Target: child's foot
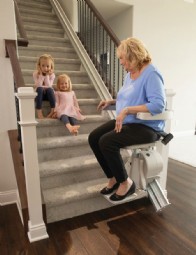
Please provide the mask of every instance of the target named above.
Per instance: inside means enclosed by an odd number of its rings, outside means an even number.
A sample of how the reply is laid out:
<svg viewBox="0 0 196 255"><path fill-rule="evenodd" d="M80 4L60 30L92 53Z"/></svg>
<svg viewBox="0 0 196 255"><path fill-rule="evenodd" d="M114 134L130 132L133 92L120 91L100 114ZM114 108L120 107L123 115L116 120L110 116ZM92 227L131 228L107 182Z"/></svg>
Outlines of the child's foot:
<svg viewBox="0 0 196 255"><path fill-rule="evenodd" d="M78 136L78 129L81 127L78 125L74 126L72 126L68 127L69 131L71 134L76 136L77 134Z"/></svg>
<svg viewBox="0 0 196 255"><path fill-rule="evenodd" d="M74 136L78 135L78 129L81 127L78 125L74 126L73 127L73 135L76 135Z"/></svg>
<svg viewBox="0 0 196 255"><path fill-rule="evenodd" d="M47 118L53 118L53 116L54 112L50 112L47 116Z"/></svg>
<svg viewBox="0 0 196 255"><path fill-rule="evenodd" d="M37 118L40 119L44 119L44 117L42 111L43 110L37 110Z"/></svg>
<svg viewBox="0 0 196 255"><path fill-rule="evenodd" d="M55 108L51 108L51 111L50 112L47 116L47 118L53 118L53 116L55 112Z"/></svg>

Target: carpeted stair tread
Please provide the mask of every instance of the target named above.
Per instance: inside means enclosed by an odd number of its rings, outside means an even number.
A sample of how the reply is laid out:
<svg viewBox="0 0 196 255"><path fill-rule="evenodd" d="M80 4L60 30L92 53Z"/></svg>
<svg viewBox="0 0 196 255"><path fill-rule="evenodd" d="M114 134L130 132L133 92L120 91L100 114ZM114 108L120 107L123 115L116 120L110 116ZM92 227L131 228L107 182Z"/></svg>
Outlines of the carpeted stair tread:
<svg viewBox="0 0 196 255"><path fill-rule="evenodd" d="M109 117L98 114L92 114L90 115L85 115L86 117L86 119L82 121L82 123L95 122L99 122L108 120L108 118ZM45 118L47 119L37 119L38 123L38 124L39 127L44 126L42 127L48 126L52 126L50 125L55 126L62 125L62 122L60 120L56 119L49 119Z"/></svg>
<svg viewBox="0 0 196 255"><path fill-rule="evenodd" d="M63 70L58 70L54 73L57 75L64 73L68 74L69 76L73 75L80 76L87 76L87 73L84 71L77 71L67 70L69 71ZM31 77L34 70L24 69L23 70L23 74L26 75L31 75Z"/></svg>
<svg viewBox="0 0 196 255"><path fill-rule="evenodd" d="M36 51L36 50L40 51L40 50L48 52L52 51L61 52L68 52L75 53L74 49L72 46L71 48L65 47L61 47L49 46L45 45L47 46L40 45L42 46L38 45L29 45L28 48L24 47L20 47L19 50L23 49L21 50L26 51Z"/></svg>
<svg viewBox="0 0 196 255"><path fill-rule="evenodd" d="M83 155L85 156L80 156L68 159L54 160L43 162L39 164L40 173L40 177L42 178L46 176L51 176L59 174L62 174L67 172L78 171L78 170L82 171L82 169L93 168L98 165L96 158L95 159L94 155Z"/></svg>
<svg viewBox="0 0 196 255"><path fill-rule="evenodd" d="M78 201L78 203L82 203L82 200L90 198L93 198L97 196L101 196L99 192L106 184L108 179L104 178L100 178L100 179L93 180L81 183L76 183L73 185L69 185L61 187L59 187L51 189L43 190L44 197L45 203L46 203L48 208L51 207L58 206L66 204L70 202Z"/></svg>
<svg viewBox="0 0 196 255"><path fill-rule="evenodd" d="M44 40L48 41L48 40L56 42L69 42L71 41L67 38L57 37L51 37L42 35L38 36L34 35L29 35L28 38L29 41L33 40L46 41ZM30 46L29 44L28 48ZM38 44L37 46L39 46Z"/></svg>
<svg viewBox="0 0 196 255"><path fill-rule="evenodd" d="M54 58L54 62L56 66L57 63L68 64L66 63L70 64L74 63L79 64L82 62L78 59L70 59L58 58ZM22 56L22 54L19 58L20 61L27 62L33 62L35 64L37 61L37 57L29 56L30 57L26 56Z"/></svg>
<svg viewBox="0 0 196 255"><path fill-rule="evenodd" d="M38 148L38 150L48 149L50 148L63 147L67 147L71 146L72 147L80 145L87 144L88 143L87 138L88 138L88 134L80 134L82 135L74 136L63 136L55 137L43 138L39 138L37 142Z"/></svg>
<svg viewBox="0 0 196 255"><path fill-rule="evenodd" d="M26 16L27 12L29 15L33 15L34 17L34 15L40 17L40 15L43 19L45 17L43 16L52 18L56 19L56 14L51 12L50 10L42 10L40 13L40 11L35 9L31 9L27 7L22 7L24 6L20 7L20 12L21 16L22 16L24 12Z"/></svg>
<svg viewBox="0 0 196 255"><path fill-rule="evenodd" d="M52 9L50 5L49 5L45 2L46 3L42 2L44 3L38 2L40 3L36 2L38 3L35 2L35 3L31 1L32 2L27 1L29 2L22 1L22 5L21 6L24 7L29 8L33 8L38 9L39 12L41 10L39 9L47 10L51 11ZM20 6L20 2L21 0L18 2L19 6Z"/></svg>

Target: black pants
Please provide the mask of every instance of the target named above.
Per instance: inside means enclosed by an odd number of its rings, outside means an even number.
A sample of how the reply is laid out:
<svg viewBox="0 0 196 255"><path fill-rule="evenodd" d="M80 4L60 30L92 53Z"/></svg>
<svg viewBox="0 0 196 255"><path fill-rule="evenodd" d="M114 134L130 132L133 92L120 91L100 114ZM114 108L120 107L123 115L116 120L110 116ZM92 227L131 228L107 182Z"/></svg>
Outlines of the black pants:
<svg viewBox="0 0 196 255"><path fill-rule="evenodd" d="M120 153L120 149L124 147L133 145L149 143L153 142L159 139L159 135L151 128L141 124L132 123L132 124L124 124L120 133L116 133L114 130L115 126L115 120L111 120L97 128L90 133L89 138L89 142L90 146L94 153L99 163L107 177L108 178L116 177L117 182L121 183L125 181L128 177L124 164L123 160Z"/></svg>

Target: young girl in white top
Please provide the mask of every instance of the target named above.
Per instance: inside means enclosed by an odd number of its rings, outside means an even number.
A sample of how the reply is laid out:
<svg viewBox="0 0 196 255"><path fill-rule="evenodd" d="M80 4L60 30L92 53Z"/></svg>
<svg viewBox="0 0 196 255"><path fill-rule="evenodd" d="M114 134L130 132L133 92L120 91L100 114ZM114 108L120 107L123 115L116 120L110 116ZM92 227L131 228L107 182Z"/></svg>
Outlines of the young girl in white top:
<svg viewBox="0 0 196 255"><path fill-rule="evenodd" d="M50 104L51 110L47 117L51 118L54 112L55 106L55 96L53 88L53 83L55 78L54 69L54 61L51 55L45 54L40 56L37 62L36 67L37 70L33 72L33 77L35 84L35 89L37 93L36 102L37 116L40 120L44 118L42 111L42 104L43 100L47 100Z"/></svg>
<svg viewBox="0 0 196 255"><path fill-rule="evenodd" d="M56 115L65 125L71 134L76 135L78 134L78 130L80 127L79 125L75 125L77 124L77 120L84 120L85 118L86 117L81 114L81 112L75 93L72 89L72 85L71 80L69 76L65 74L63 74L58 76L57 83L57 91L55 92L56 100L56 107L55 109Z"/></svg>

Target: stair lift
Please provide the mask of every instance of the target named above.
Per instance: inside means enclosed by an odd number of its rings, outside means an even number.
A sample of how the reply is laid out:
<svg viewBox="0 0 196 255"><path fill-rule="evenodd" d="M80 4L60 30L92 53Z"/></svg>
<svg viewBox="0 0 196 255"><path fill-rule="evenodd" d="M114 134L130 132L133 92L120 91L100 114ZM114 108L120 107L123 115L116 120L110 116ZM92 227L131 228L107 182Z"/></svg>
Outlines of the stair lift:
<svg viewBox="0 0 196 255"><path fill-rule="evenodd" d="M137 118L145 120L166 120L166 128L168 133L164 132L159 132L160 138L158 141L152 143L136 145L130 146L122 149L127 150L130 156L128 160L125 165L129 175L131 179L133 179L136 185L136 192L130 196L127 197L121 201L114 202L109 199L110 195L104 195L105 198L110 202L114 204L126 203L127 202L144 197L149 197L157 213L159 212L164 208L170 204L164 191L160 184L160 178L163 170L167 171L168 155L168 145L169 141L173 138L173 134L169 133L170 125L168 125L173 116L173 111L168 109L163 112L163 113L153 116L149 113L144 113L142 112L137 114ZM114 111L116 106L109 106L104 110L110 111Z"/></svg>

